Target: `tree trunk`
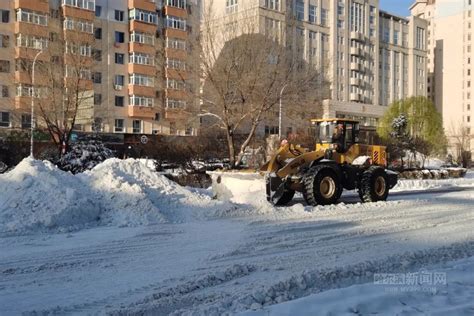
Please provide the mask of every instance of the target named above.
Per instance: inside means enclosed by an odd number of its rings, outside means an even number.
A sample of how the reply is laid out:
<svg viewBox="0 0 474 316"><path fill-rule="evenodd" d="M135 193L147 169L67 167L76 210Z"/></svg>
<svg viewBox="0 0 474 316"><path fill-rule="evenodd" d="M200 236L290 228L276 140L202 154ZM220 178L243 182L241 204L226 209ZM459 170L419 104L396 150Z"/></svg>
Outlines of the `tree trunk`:
<svg viewBox="0 0 474 316"><path fill-rule="evenodd" d="M229 126L226 131L227 143L228 147L229 159L230 167L233 168L235 167L235 148L233 132L231 128Z"/></svg>
<svg viewBox="0 0 474 316"><path fill-rule="evenodd" d="M258 124L259 123L254 123L246 139L242 145L241 145L239 154L237 158L237 160L235 164L236 167L240 165L242 161L245 151L253 137L256 131Z"/></svg>

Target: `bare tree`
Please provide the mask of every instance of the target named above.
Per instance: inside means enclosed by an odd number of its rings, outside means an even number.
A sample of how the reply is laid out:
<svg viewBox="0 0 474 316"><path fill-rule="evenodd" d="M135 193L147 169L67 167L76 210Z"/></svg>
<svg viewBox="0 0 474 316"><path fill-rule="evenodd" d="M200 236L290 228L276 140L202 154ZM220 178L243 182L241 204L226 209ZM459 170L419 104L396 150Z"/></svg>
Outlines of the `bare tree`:
<svg viewBox="0 0 474 316"><path fill-rule="evenodd" d="M474 135L473 135L468 127L466 127L464 123L456 124L452 123L451 125L449 138L451 143L453 144L457 160L464 167L468 167L471 161L471 143L474 139Z"/></svg>
<svg viewBox="0 0 474 316"><path fill-rule="evenodd" d="M58 32L52 32L48 41L42 40L31 43L28 53L32 58L41 48L42 52L35 65L33 83L33 58L19 59L17 67L30 76L31 86L25 86L18 89L26 90L19 93L33 97L38 119L38 126L44 127L62 155L67 151L73 129L79 116L93 118L93 90L91 78L92 57L91 55L94 38L90 32L62 29L62 25L54 28ZM82 29L86 27L81 24ZM55 21L58 25L60 21ZM78 27L77 23L74 27Z"/></svg>
<svg viewBox="0 0 474 316"><path fill-rule="evenodd" d="M286 104L291 104L292 111L303 110L316 112L327 91L327 84L322 73L313 65L305 61L299 43L289 42L294 38L289 33L295 29L290 25L280 29L267 28L258 17L257 11L252 8L244 9L239 13L223 18L216 18L212 12L212 2L203 12L202 35L200 40L201 62L201 74L203 83L201 116L211 118L213 124L223 130L226 136L231 167L235 167L239 165L246 149L253 139L260 124L267 119L275 120L275 114L279 103L283 98ZM240 148L236 149L236 134L244 135Z"/></svg>

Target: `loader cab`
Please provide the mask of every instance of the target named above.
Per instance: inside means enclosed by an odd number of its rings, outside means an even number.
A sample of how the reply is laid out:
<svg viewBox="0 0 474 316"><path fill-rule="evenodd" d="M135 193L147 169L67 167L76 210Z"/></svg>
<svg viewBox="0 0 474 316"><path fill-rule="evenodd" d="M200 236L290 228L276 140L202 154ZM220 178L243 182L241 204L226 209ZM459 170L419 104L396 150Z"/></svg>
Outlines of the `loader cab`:
<svg viewBox="0 0 474 316"><path fill-rule="evenodd" d="M316 139L316 149L329 149L333 148L340 153L345 153L354 144L359 142L358 136L359 134L359 122L351 120L341 119L315 119L311 121L313 133Z"/></svg>

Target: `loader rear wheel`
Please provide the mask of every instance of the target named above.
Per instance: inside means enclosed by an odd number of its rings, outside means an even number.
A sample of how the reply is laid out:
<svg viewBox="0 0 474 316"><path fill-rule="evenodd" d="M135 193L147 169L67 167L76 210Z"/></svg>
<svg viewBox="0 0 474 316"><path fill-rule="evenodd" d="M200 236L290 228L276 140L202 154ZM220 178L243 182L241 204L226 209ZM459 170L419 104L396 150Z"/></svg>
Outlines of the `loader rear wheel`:
<svg viewBox="0 0 474 316"><path fill-rule="evenodd" d="M388 177L384 169L376 166L372 166L362 174L358 191L360 197L363 202L369 202L384 201L388 198L389 188Z"/></svg>
<svg viewBox="0 0 474 316"><path fill-rule="evenodd" d="M293 198L295 194L295 191L290 189L286 189L281 193L278 192L278 188L276 188L276 191L272 191L272 186L270 183L270 178L271 177L267 176L265 178L267 190L267 201L276 206L283 206L288 204Z"/></svg>
<svg viewBox="0 0 474 316"><path fill-rule="evenodd" d="M303 177L303 195L308 205L323 205L334 204L340 197L342 193L342 186L335 170L328 166L322 165L318 165L311 168Z"/></svg>

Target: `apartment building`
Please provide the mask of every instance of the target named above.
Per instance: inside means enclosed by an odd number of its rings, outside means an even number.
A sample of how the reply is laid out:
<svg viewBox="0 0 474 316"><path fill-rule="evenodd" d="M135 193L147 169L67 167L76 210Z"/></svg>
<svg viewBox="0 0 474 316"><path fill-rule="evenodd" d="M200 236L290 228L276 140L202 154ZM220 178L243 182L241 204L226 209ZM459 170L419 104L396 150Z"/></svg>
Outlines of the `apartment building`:
<svg viewBox="0 0 474 316"><path fill-rule="evenodd" d="M449 140L449 151L455 155L459 154L461 142L466 142L463 146L474 154L474 114L473 108L474 88L473 69L474 57L474 13L474 3L470 0L418 0L410 7L412 15L425 19L428 24L427 34L428 56L428 83L427 92L442 115L444 128Z"/></svg>
<svg viewBox="0 0 474 316"><path fill-rule="evenodd" d="M85 102L81 102L75 126L75 130L88 131L95 129L101 132L116 133L195 135L199 126L196 114L198 104L193 97L194 77L187 68L197 61L188 44L188 38L199 32L198 13L195 0L185 0L15 0L0 2L1 21L0 26L0 79L2 83L0 103L0 128L29 128L31 118L29 114L31 99L42 97L33 91L41 89L41 73L35 80L35 88L31 82L31 69L21 69L18 65L19 59L32 61L37 52L42 51L37 58L44 63L58 62L48 50L48 46L58 34L65 37L69 34L80 34L82 43L72 43L66 47L65 56L72 51L91 60L81 76L85 96L89 96ZM68 64L68 57L63 62Z"/></svg>
<svg viewBox="0 0 474 316"><path fill-rule="evenodd" d="M254 15L262 27L258 31L273 33L277 30L281 37L280 41L294 47L297 40L304 49L293 51L325 73L331 85L330 97L323 101L323 117L356 118L368 126L376 126L378 120L393 101L410 96L426 96L427 72L426 29L428 24L424 19L414 16L403 18L380 10L378 0L231 0L221 1L203 0L204 13L213 11L216 19L228 20L232 16L238 16L239 12L246 12L245 16Z"/></svg>

